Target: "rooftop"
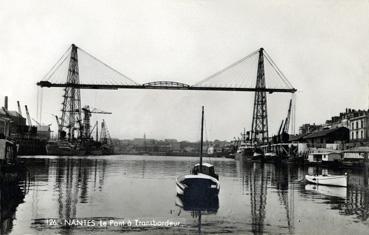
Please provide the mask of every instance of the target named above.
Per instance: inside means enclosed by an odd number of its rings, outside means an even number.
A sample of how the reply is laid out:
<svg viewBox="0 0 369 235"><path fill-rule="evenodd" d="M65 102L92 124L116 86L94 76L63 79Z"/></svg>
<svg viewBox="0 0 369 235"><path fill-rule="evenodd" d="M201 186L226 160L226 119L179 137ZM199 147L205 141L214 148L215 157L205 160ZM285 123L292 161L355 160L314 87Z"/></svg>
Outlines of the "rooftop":
<svg viewBox="0 0 369 235"><path fill-rule="evenodd" d="M326 129L319 131L314 132L303 137L303 139L308 139L313 138L326 136L337 131L343 130L348 128L342 127L336 127L338 128Z"/></svg>

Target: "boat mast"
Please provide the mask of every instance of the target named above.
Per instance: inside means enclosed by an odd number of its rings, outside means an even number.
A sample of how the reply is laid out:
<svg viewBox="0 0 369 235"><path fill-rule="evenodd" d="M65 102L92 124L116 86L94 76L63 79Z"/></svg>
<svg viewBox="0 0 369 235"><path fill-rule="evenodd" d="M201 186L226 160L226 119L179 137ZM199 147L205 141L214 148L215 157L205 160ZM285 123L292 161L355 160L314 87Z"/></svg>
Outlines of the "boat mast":
<svg viewBox="0 0 369 235"><path fill-rule="evenodd" d="M203 132L204 116L204 106L202 106L202 112L201 127L201 133L200 148L200 173L202 173L202 163L203 147Z"/></svg>

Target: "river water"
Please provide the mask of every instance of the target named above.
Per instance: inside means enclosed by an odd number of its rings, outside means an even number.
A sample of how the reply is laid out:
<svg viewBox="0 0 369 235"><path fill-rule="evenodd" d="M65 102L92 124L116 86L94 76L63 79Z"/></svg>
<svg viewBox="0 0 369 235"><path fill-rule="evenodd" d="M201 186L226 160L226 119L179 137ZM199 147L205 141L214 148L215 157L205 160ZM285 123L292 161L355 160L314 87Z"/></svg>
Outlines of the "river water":
<svg viewBox="0 0 369 235"><path fill-rule="evenodd" d="M204 159L213 163L220 178L221 189L215 207L211 210L186 208L176 196L175 179L178 175L187 174L198 158L189 157L138 156L115 155L117 156L80 157L59 157L43 156L22 158L29 170L28 177L12 184L2 185L1 196L1 234L116 234L121 231L127 234L217 234L229 233L244 234L369 234L369 190L363 172L350 170L328 171L332 174L341 174L349 171L349 188L344 188L310 185L303 182L304 174L318 172L322 170L306 167L241 162L229 159Z"/></svg>

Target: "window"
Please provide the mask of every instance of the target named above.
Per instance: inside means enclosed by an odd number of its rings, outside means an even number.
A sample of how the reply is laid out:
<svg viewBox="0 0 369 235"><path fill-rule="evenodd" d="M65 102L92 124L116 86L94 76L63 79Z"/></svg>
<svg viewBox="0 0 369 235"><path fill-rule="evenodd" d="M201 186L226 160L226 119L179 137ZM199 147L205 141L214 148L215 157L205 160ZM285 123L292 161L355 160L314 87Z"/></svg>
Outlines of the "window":
<svg viewBox="0 0 369 235"><path fill-rule="evenodd" d="M351 124L351 128L353 131L354 127L354 122L352 122Z"/></svg>
<svg viewBox="0 0 369 235"><path fill-rule="evenodd" d="M361 120L361 128L364 128L364 120Z"/></svg>
<svg viewBox="0 0 369 235"><path fill-rule="evenodd" d="M358 129L358 121L354 122L356 123L356 129Z"/></svg>
<svg viewBox="0 0 369 235"><path fill-rule="evenodd" d="M356 139L360 138L359 137L359 134L357 130L356 132Z"/></svg>
<svg viewBox="0 0 369 235"><path fill-rule="evenodd" d="M364 139L364 132L365 131L361 130L361 139Z"/></svg>

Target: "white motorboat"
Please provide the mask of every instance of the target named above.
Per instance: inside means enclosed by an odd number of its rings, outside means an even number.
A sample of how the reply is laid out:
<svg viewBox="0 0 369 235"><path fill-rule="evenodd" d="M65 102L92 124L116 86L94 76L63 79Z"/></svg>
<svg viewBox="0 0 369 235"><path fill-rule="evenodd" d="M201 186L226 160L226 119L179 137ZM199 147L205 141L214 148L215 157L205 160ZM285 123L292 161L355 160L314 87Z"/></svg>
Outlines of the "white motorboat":
<svg viewBox="0 0 369 235"><path fill-rule="evenodd" d="M343 175L330 175L326 174L324 175L305 175L305 179L310 183L322 185L338 186L343 187L347 187L347 174Z"/></svg>
<svg viewBox="0 0 369 235"><path fill-rule="evenodd" d="M202 107L201 135L200 150L200 163L196 164L191 171L191 174L177 177L176 182L176 186L177 194L182 195L205 196L214 195L218 195L220 188L219 179L218 181L218 176L215 172L214 167L212 164L202 162L203 133L204 111L204 107Z"/></svg>

